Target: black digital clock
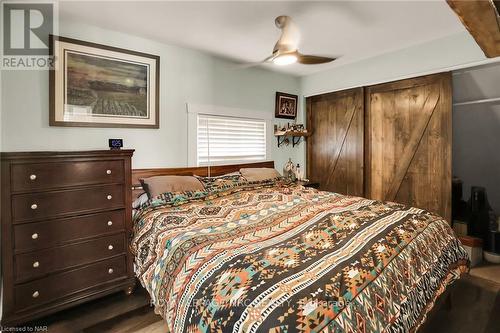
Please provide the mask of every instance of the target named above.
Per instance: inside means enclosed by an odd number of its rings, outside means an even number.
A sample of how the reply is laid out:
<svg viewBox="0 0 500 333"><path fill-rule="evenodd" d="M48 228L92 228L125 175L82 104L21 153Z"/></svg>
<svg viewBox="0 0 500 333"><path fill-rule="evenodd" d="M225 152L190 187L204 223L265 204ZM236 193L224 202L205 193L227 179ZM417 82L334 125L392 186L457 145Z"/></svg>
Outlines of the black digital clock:
<svg viewBox="0 0 500 333"><path fill-rule="evenodd" d="M109 139L109 145L110 149L121 149L123 146L123 139Z"/></svg>

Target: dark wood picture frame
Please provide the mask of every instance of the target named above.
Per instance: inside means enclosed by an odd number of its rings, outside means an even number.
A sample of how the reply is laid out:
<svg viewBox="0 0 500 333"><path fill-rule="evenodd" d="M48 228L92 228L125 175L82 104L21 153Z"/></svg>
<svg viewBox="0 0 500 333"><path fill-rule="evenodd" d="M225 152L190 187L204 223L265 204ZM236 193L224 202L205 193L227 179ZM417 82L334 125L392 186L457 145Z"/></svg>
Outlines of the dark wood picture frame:
<svg viewBox="0 0 500 333"><path fill-rule="evenodd" d="M154 82L154 89L146 93L154 95L154 103L149 104L149 115L154 117L154 123L147 124L133 123L120 123L81 121L69 121L56 119L56 114L57 106L56 95L58 92L56 86L56 68L51 69L49 75L49 126L55 126L78 127L123 128L142 128L159 129L159 123L160 79L160 56L119 48L75 39L53 35L49 35L49 51L51 56L54 56L54 61L55 67L57 61L56 57L58 53L56 52L55 47L56 41L73 44L80 46L94 48L123 54L133 56L146 58L153 62L155 68L151 71L150 75L154 75L154 79L150 82Z"/></svg>
<svg viewBox="0 0 500 333"><path fill-rule="evenodd" d="M297 115L298 95L291 94L280 92L276 92L275 109L275 117L278 118L291 119L295 119ZM287 112L286 113L282 111L283 103L284 100L293 100L292 109L293 109L291 113Z"/></svg>

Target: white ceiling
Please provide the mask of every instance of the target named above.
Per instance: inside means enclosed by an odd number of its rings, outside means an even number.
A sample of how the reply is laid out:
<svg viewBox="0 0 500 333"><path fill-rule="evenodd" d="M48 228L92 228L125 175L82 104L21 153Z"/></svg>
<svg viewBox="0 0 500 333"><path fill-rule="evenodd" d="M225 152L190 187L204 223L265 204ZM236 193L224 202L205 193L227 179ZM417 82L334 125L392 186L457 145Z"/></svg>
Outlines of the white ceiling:
<svg viewBox="0 0 500 333"><path fill-rule="evenodd" d="M463 26L444 0L429 1L325 1L321 2L303 1L176 1L109 1L83 2L79 1L61 2L59 6L60 17L152 39L158 41L193 48L240 62L256 62L268 57L281 32L274 25L274 17L284 14L291 16L300 28L302 37L299 49L302 53L341 57L336 61L329 64L309 66L296 64L284 67L264 65L269 68L296 75L304 75L411 46L465 31Z"/></svg>

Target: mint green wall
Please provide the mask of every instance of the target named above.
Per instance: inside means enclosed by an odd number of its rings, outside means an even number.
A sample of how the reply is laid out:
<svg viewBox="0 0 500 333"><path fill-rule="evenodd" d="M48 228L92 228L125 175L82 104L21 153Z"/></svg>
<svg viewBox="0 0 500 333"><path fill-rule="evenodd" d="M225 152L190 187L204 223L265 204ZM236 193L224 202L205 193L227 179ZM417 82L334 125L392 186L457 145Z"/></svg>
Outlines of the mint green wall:
<svg viewBox="0 0 500 333"><path fill-rule="evenodd" d="M174 167L187 165L187 120L186 103L206 104L262 111L274 114L275 91L281 91L300 94L300 80L296 77L260 69L237 69L234 63L197 51L103 29L91 26L60 21L59 35L159 55L161 59L160 108L160 129L67 128L59 127L48 127L48 71L3 71L1 79L2 87L1 104L2 110L1 143L2 151L9 151L107 149L107 138L123 138L126 147L137 149L133 161L133 168L158 167ZM278 170L290 156L299 163L303 163L304 145L294 149L287 147L278 149L274 137L267 142L272 146L272 155L267 158L275 160Z"/></svg>

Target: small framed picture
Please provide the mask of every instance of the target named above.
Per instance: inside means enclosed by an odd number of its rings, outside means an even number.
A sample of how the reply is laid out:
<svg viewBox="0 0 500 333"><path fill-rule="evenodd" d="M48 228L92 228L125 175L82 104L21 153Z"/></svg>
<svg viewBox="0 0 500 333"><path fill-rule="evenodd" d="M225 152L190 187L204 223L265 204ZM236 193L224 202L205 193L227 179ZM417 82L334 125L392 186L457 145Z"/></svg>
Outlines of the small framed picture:
<svg viewBox="0 0 500 333"><path fill-rule="evenodd" d="M297 115L298 96L296 95L280 92L276 92L275 111L275 118L295 119Z"/></svg>
<svg viewBox="0 0 500 333"><path fill-rule="evenodd" d="M49 125L54 126L111 127L159 128L159 56L56 36L50 36L50 50L54 58L54 69L50 71L50 112Z"/></svg>

